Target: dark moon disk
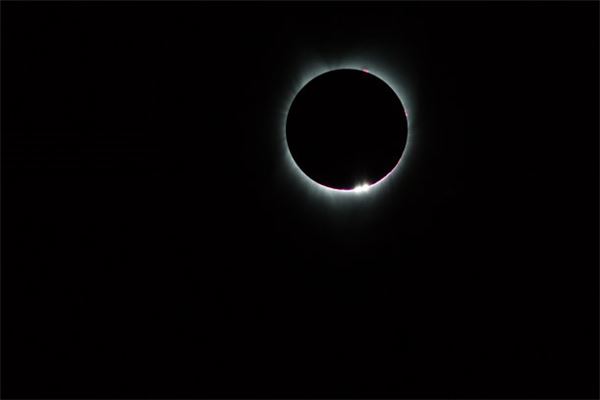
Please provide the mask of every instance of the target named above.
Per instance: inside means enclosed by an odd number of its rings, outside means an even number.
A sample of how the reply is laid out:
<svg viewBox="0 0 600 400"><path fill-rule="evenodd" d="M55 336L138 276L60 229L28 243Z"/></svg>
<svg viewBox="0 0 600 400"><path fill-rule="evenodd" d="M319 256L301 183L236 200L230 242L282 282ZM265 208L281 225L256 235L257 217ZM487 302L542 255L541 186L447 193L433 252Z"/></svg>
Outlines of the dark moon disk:
<svg viewBox="0 0 600 400"><path fill-rule="evenodd" d="M349 190L366 184L371 185L385 177L399 162L407 142L408 125L404 108L399 98L387 83L369 72L351 69L342 69L328 72L316 77L304 86L295 97L289 109L286 124L286 138L290 153L300 169L309 177L321 185L336 189Z"/></svg>

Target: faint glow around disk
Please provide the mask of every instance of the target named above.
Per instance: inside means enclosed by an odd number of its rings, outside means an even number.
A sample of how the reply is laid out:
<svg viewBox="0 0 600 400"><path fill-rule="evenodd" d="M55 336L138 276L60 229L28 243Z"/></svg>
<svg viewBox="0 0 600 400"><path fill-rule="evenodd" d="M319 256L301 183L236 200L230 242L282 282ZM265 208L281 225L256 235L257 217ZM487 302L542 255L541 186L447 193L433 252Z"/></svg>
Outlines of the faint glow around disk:
<svg viewBox="0 0 600 400"><path fill-rule="evenodd" d="M309 73L305 73L296 83L293 92L284 107L282 126L284 150L287 165L293 172L293 174L298 176L309 185L309 187L320 193L328 195L343 194L363 195L367 193L372 193L374 189L378 189L396 173L409 148L411 140L411 124L408 118L410 106L409 99L404 90L401 90L401 86L393 79L391 74L385 72L387 69L370 66L368 69L364 63L354 62L351 62L333 66L316 65ZM301 89L309 82L324 73L340 69L350 69L359 70L374 75L384 81L394 92L398 97L404 108L407 119L408 126L407 141L403 153L398 162L390 172L378 181L373 183L366 183L360 182L352 189L338 189L329 187L321 184L315 181L303 172L296 163L291 154L286 137L286 123L289 110L294 99Z"/></svg>

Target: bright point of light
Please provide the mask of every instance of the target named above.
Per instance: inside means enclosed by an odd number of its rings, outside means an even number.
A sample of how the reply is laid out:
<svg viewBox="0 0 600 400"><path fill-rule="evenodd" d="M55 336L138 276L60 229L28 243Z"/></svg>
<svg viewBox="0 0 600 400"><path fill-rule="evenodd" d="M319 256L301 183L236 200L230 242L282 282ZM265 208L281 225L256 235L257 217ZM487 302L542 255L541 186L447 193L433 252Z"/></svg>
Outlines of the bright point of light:
<svg viewBox="0 0 600 400"><path fill-rule="evenodd" d="M363 193L369 190L370 186L371 185L366 184L362 184L357 186L352 190L356 193Z"/></svg>

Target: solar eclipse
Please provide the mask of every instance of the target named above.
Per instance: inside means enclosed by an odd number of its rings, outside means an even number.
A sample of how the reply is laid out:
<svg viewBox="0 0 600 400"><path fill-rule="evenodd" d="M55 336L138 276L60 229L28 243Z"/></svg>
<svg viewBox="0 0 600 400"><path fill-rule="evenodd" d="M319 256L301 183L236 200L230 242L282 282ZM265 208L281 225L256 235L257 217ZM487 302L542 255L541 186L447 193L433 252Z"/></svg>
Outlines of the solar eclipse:
<svg viewBox="0 0 600 400"><path fill-rule="evenodd" d="M365 193L374 185L385 179L397 166L406 147L408 136L408 126L407 113L398 95L385 81L373 74L366 68L357 69L343 68L328 71L317 76L304 85L292 100L285 123L285 139L292 160L303 174L314 183L326 189L341 192Z"/></svg>

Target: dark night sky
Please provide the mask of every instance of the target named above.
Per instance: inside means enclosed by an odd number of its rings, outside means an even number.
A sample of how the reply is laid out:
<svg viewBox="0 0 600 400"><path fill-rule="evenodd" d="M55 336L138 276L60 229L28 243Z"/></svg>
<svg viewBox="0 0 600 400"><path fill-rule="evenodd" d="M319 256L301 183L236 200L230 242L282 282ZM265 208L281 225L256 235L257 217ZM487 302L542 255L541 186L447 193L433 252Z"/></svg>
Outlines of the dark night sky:
<svg viewBox="0 0 600 400"><path fill-rule="evenodd" d="M182 3L2 2L2 397L77 398L177 397L496 398L589 398L598 396L598 91L598 2L338 3ZM314 59L336 60L354 54L372 53L411 88L416 140L402 178L384 192L344 201L320 198L285 168L280 145L280 115L297 78Z"/></svg>

